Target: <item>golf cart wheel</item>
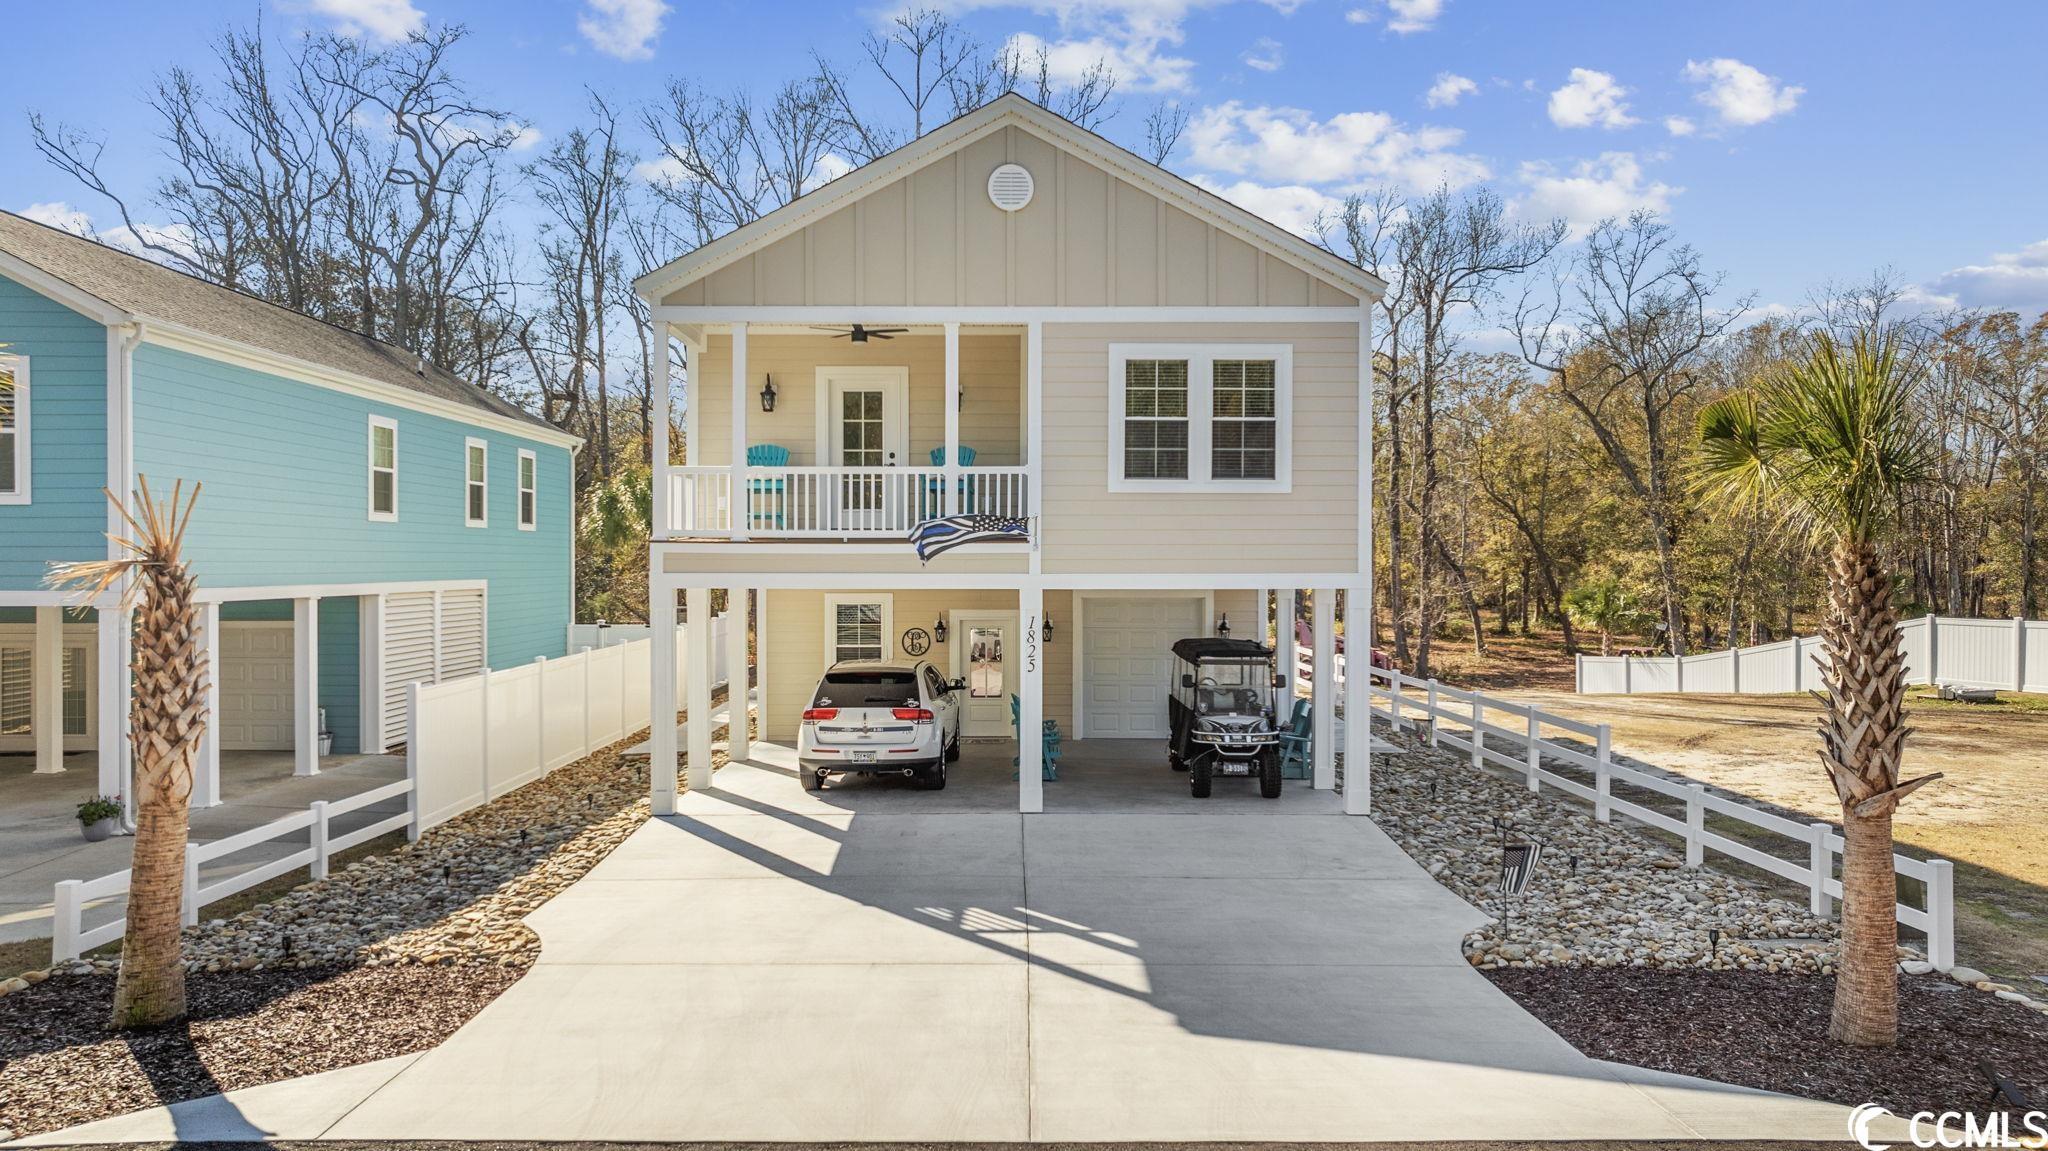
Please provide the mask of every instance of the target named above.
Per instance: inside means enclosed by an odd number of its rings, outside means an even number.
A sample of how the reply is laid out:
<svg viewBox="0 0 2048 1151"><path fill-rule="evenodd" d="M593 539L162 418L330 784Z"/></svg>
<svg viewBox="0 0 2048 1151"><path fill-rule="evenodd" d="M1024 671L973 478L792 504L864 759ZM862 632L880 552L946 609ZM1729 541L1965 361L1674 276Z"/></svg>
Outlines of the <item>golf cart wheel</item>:
<svg viewBox="0 0 2048 1151"><path fill-rule="evenodd" d="M806 770L800 770L800 777L802 786L805 791L814 792L822 789L825 781L825 772L821 770Z"/></svg>
<svg viewBox="0 0 2048 1151"><path fill-rule="evenodd" d="M1185 772L1189 770L1187 763L1178 755L1170 751L1168 754L1169 765L1171 770L1177 772Z"/></svg>
<svg viewBox="0 0 2048 1151"><path fill-rule="evenodd" d="M946 746L943 756L944 762L948 763L957 762L961 756L962 752L960 739L956 736L952 742Z"/></svg>
<svg viewBox="0 0 2048 1151"><path fill-rule="evenodd" d="M1210 798L1213 781L1214 757L1210 755L1202 755L1190 765L1191 777L1191 793L1193 798L1202 799Z"/></svg>
<svg viewBox="0 0 2048 1151"><path fill-rule="evenodd" d="M1269 799L1279 798L1283 787L1279 755L1276 750L1269 750L1261 753L1259 774L1261 797Z"/></svg>

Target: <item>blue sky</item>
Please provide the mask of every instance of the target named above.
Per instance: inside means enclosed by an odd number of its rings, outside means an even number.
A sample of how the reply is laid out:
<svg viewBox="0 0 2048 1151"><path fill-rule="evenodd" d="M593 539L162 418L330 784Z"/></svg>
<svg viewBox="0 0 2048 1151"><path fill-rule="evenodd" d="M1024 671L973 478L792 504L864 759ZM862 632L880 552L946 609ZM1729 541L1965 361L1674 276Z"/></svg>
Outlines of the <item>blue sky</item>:
<svg viewBox="0 0 2048 1151"><path fill-rule="evenodd" d="M1730 297L1753 291L1762 305L1795 308L1820 286L1890 266L1925 303L2048 310L2048 73L2038 55L2048 36L2048 4L1853 4L1834 0L1698 3L1482 3L1477 0L1045 0L1039 3L959 0L945 5L985 44L1020 36L1050 46L1056 66L1107 55L1119 70L1118 113L1104 131L1129 144L1155 101L1178 99L1194 121L1169 165L1290 226L1355 187L1485 181L1529 217L1564 214L1578 227L1636 206L1657 207L1727 280ZM841 4L660 0L183 0L179 3L10 4L8 79L0 103L0 206L49 218L80 210L106 228L111 210L35 155L25 121L28 108L107 136L107 169L119 187L142 190L163 165L144 95L151 76L177 63L208 70L207 40L260 11L272 34L336 27L377 41L424 20L465 23L473 33L457 64L482 97L510 111L542 141L576 121L585 84L629 104L654 99L676 75L716 88L765 87L802 69L813 50L850 62L892 9Z"/></svg>

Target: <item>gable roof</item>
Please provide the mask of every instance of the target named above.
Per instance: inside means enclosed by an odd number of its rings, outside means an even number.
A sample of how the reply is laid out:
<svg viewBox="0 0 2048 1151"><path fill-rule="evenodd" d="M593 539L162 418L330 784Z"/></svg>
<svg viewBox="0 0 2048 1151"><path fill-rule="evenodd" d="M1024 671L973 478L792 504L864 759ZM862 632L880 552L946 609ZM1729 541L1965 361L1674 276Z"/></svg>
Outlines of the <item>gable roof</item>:
<svg viewBox="0 0 2048 1151"><path fill-rule="evenodd" d="M1260 248L1370 300L1384 295L1385 281L1291 232L1012 92L963 115L755 220L640 276L633 284L640 297L656 302L678 287L703 278L987 135L1009 124L1019 125L1167 202Z"/></svg>
<svg viewBox="0 0 2048 1151"><path fill-rule="evenodd" d="M509 401L403 349L94 241L0 210L0 253L69 286L96 307L101 322L151 321L470 408L531 425L558 438L573 438Z"/></svg>

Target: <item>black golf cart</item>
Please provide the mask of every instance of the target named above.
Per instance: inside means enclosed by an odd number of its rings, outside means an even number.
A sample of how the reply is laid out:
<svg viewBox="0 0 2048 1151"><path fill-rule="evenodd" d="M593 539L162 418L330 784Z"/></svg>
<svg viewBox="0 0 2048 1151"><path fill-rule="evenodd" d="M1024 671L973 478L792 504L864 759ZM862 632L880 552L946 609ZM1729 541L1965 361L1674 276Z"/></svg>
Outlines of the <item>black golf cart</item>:
<svg viewBox="0 0 2048 1151"><path fill-rule="evenodd" d="M1279 740L1274 705L1276 680L1271 649L1250 640L1219 638L1186 638L1173 644L1175 683L1169 702L1169 765L1176 771L1189 771L1192 797L1209 798L1215 776L1258 777L1264 798L1278 798L1282 788Z"/></svg>

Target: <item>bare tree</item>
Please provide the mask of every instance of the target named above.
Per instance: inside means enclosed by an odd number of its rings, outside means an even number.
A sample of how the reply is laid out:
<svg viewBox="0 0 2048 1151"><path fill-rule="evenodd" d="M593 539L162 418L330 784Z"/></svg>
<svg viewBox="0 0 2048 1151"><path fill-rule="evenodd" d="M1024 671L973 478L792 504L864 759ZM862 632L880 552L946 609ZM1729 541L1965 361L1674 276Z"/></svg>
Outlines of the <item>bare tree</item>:
<svg viewBox="0 0 2048 1151"><path fill-rule="evenodd" d="M1697 252L1677 240L1654 213L1638 210L1623 221L1602 221L1587 237L1567 276L1555 281L1547 302L1525 292L1514 322L1524 359L1554 377L1556 394L1582 417L1642 513L1656 552L1665 623L1674 655L1685 653L1685 602L1675 555L1686 509L1678 476L1674 437L1688 435L1687 406L1695 401L1704 353L1748 309L1748 296L1721 312L1712 303L1723 277L1704 271Z"/></svg>
<svg viewBox="0 0 2048 1151"><path fill-rule="evenodd" d="M1152 108L1145 121L1145 158L1155 165L1162 166L1174 150L1189 121L1189 112L1177 102L1163 101Z"/></svg>
<svg viewBox="0 0 2048 1151"><path fill-rule="evenodd" d="M921 137L927 129L927 108L935 97L953 84L955 77L976 53L975 42L964 34L938 8L911 9L894 16L886 33L870 33L863 42L864 51L875 71L898 93L911 115L911 138Z"/></svg>

